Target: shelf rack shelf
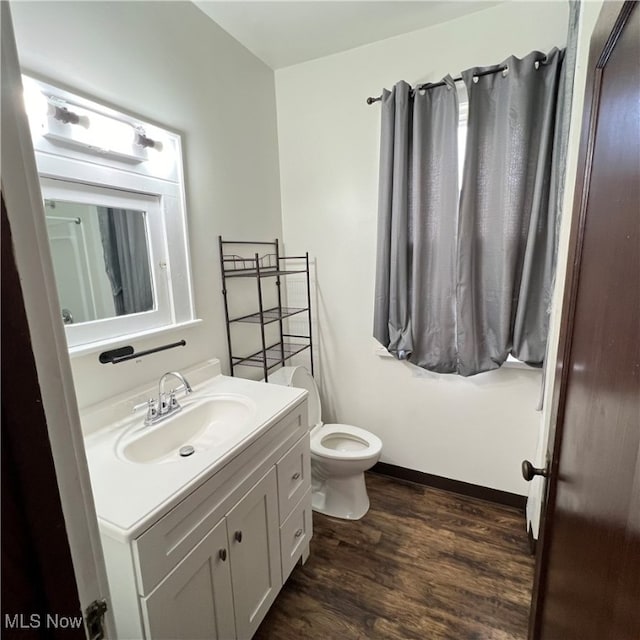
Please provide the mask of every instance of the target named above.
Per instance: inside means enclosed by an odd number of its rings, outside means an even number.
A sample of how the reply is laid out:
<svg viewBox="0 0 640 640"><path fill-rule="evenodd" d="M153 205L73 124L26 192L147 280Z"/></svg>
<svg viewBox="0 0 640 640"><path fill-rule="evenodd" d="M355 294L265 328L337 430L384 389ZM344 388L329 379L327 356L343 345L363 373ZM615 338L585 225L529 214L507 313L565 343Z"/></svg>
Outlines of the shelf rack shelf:
<svg viewBox="0 0 640 640"><path fill-rule="evenodd" d="M277 306L269 309L263 310L262 319L259 312L257 312L236 318L230 319L230 323L236 322L253 323L262 323L266 324L290 317L297 314L302 313L307 311L307 308L290 308L284 307L280 309Z"/></svg>
<svg viewBox="0 0 640 640"><path fill-rule="evenodd" d="M235 375L235 368L239 366L262 368L265 381L268 381L269 371L279 365L283 366L288 359L308 349L312 376L314 372L311 326L311 305L309 263L308 252L301 256L281 256L279 243L277 239L271 242L234 241L225 240L219 235L220 261L229 358L231 375ZM227 281L235 278L252 278L256 281L257 299L257 311L237 317L229 317L229 294ZM236 355L233 350L231 326L236 323L245 323L260 326L261 349L249 355ZM282 307L281 279L292 274L305 274L307 307ZM308 321L308 335L285 333L283 320L299 314L306 314ZM274 278L277 291L277 305L265 309L263 294L263 282L264 278ZM267 344L265 326L278 322L279 340L271 344ZM265 254L255 253L250 256L243 256L237 253L250 246L264 248ZM296 268L303 260L305 268Z"/></svg>

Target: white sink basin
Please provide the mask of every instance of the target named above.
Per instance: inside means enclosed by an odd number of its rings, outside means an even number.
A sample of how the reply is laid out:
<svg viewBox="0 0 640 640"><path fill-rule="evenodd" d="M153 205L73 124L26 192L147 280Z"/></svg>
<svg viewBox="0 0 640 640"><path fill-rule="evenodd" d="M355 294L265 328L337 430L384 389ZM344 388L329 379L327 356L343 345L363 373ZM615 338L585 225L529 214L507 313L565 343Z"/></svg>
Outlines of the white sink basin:
<svg viewBox="0 0 640 640"><path fill-rule="evenodd" d="M180 411L153 426L144 426L141 419L121 436L116 443L116 453L120 458L134 463L153 464L184 461L197 457L198 453L216 448L226 448L230 443L241 441L252 429L255 405L251 399L238 395L227 394L202 396L190 401L184 400ZM187 446L192 447L194 452L184 458L180 453L180 449Z"/></svg>

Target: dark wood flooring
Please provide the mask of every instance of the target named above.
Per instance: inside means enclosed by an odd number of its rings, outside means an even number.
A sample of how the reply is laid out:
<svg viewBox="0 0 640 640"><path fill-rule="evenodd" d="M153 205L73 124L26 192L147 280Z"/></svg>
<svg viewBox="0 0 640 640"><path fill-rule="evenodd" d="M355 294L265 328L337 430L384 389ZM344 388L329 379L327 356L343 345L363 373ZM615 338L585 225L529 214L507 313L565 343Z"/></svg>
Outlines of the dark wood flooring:
<svg viewBox="0 0 640 640"><path fill-rule="evenodd" d="M313 513L314 532L310 557L305 566L296 566L254 638L258 640L371 640L440 640L501 640L526 638L534 562L529 550L522 511L370 473L366 477L372 507L362 520L353 522L339 520Z"/></svg>

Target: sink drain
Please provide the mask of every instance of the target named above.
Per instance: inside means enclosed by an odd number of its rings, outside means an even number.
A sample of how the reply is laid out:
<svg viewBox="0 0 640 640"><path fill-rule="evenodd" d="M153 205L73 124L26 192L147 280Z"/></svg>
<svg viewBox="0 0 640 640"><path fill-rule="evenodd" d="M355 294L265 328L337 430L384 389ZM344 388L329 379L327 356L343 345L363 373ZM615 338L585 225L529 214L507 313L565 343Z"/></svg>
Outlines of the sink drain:
<svg viewBox="0 0 640 640"><path fill-rule="evenodd" d="M182 446L179 450L179 455L182 457L187 457L193 454L195 451L194 447L190 445Z"/></svg>

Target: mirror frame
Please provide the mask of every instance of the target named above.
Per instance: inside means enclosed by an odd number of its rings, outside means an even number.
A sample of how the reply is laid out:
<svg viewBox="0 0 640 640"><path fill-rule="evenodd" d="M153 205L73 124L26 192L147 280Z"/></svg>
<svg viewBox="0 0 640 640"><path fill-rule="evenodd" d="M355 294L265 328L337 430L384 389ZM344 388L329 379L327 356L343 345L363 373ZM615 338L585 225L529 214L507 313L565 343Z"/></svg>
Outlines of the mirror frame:
<svg viewBox="0 0 640 640"><path fill-rule="evenodd" d="M66 331L69 344L86 344L102 339L105 332L104 324L108 323L107 331L111 333L132 333L165 326L172 324L174 320L171 305L167 270L161 266L166 263L167 248L160 204L157 198L133 192L125 192L83 184L41 178L41 188L44 199L84 204L136 210L147 214L147 246L149 254L151 282L153 290L154 304L152 310L121 316L114 316L66 325Z"/></svg>
<svg viewBox="0 0 640 640"><path fill-rule="evenodd" d="M71 355L100 349L117 342L194 322L195 318L185 202L181 139L179 135L91 100L41 81L23 75L26 106L41 185L46 198L74 201L73 197L54 195L74 191L87 202L93 194L114 202L129 202L128 208L145 209L152 238L150 250L156 273L160 268L165 274L164 278L154 278L154 300L167 299L167 307L161 315L145 312L64 326ZM48 114L45 106L61 104L70 111L84 115L92 122L107 120L126 132L131 131L132 141L135 132L142 131L148 138L160 143L157 148L134 150L130 155L114 152L90 141L75 141L72 136L79 125L52 123L51 106ZM44 101L36 112L37 101L28 102L28 95L38 91ZM54 129L56 136L47 135Z"/></svg>

